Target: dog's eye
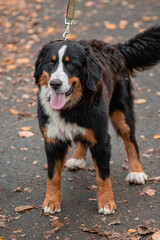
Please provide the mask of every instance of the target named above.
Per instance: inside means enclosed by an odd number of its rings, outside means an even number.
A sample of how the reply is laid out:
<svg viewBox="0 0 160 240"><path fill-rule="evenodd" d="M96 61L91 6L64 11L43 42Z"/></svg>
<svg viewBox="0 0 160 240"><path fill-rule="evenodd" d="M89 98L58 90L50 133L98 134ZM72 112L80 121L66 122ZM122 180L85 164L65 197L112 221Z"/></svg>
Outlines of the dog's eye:
<svg viewBox="0 0 160 240"><path fill-rule="evenodd" d="M68 62L67 63L67 68L72 68L73 66L73 65L70 61Z"/></svg>
<svg viewBox="0 0 160 240"><path fill-rule="evenodd" d="M49 63L50 68L51 67L54 67L55 66L55 62L53 61Z"/></svg>

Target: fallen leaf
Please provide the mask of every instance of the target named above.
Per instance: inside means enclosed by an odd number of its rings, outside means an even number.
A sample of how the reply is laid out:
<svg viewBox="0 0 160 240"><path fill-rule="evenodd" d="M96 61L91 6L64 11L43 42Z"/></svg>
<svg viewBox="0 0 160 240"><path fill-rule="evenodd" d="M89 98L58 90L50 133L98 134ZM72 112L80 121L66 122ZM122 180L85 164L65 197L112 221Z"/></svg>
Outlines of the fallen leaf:
<svg viewBox="0 0 160 240"><path fill-rule="evenodd" d="M152 235L152 240L160 240L160 231L158 231L156 232Z"/></svg>
<svg viewBox="0 0 160 240"><path fill-rule="evenodd" d="M71 34L69 37L70 40L74 40L76 37L76 35L75 34Z"/></svg>
<svg viewBox="0 0 160 240"><path fill-rule="evenodd" d="M95 171L95 167L94 166L90 166L88 167L84 167L85 170L91 171Z"/></svg>
<svg viewBox="0 0 160 240"><path fill-rule="evenodd" d="M20 130L23 131L27 131L31 129L31 127L27 126L23 126L25 127L21 127Z"/></svg>
<svg viewBox="0 0 160 240"><path fill-rule="evenodd" d="M85 7L90 7L94 5L94 2L93 1L89 1L85 3Z"/></svg>
<svg viewBox="0 0 160 240"><path fill-rule="evenodd" d="M121 29L125 29L127 27L128 23L128 21L126 20L120 20L118 27Z"/></svg>
<svg viewBox="0 0 160 240"><path fill-rule="evenodd" d="M43 166L44 170L48 170L48 164L46 163L45 162Z"/></svg>
<svg viewBox="0 0 160 240"><path fill-rule="evenodd" d="M16 64L9 64L11 65L7 65L7 69L10 70L14 70L19 66Z"/></svg>
<svg viewBox="0 0 160 240"><path fill-rule="evenodd" d="M156 92L157 95L160 96L160 92Z"/></svg>
<svg viewBox="0 0 160 240"><path fill-rule="evenodd" d="M27 94L22 94L22 98L25 99L29 99L31 97Z"/></svg>
<svg viewBox="0 0 160 240"><path fill-rule="evenodd" d="M17 64L26 64L30 62L30 59L26 58L18 58L16 61Z"/></svg>
<svg viewBox="0 0 160 240"><path fill-rule="evenodd" d="M143 235L145 235L153 233L156 231L156 228L155 228L148 226L138 226L138 234Z"/></svg>
<svg viewBox="0 0 160 240"><path fill-rule="evenodd" d="M120 220L116 220L111 222L107 225L109 226L114 225L120 225L122 222Z"/></svg>
<svg viewBox="0 0 160 240"><path fill-rule="evenodd" d="M128 232L130 233L134 233L138 230L134 229L128 229Z"/></svg>
<svg viewBox="0 0 160 240"><path fill-rule="evenodd" d="M51 224L53 227L59 227L60 228L64 226L64 224L56 220L54 221L52 221Z"/></svg>
<svg viewBox="0 0 160 240"><path fill-rule="evenodd" d="M26 138L34 136L34 133L30 131L19 131L18 134L19 137Z"/></svg>
<svg viewBox="0 0 160 240"><path fill-rule="evenodd" d="M14 189L14 192L22 192L23 190L23 188L22 187L18 187Z"/></svg>
<svg viewBox="0 0 160 240"><path fill-rule="evenodd" d="M153 177L148 179L148 181L153 181L155 183L160 182L160 176L156 177Z"/></svg>
<svg viewBox="0 0 160 240"><path fill-rule="evenodd" d="M95 185L90 185L92 186L88 186L87 189L96 191L97 190L97 186Z"/></svg>
<svg viewBox="0 0 160 240"><path fill-rule="evenodd" d="M54 27L51 27L47 28L47 30L43 33L47 35L48 35L54 32L55 30L55 28Z"/></svg>
<svg viewBox="0 0 160 240"><path fill-rule="evenodd" d="M18 115L19 113L20 112L12 108L9 109L11 110L9 110L12 115Z"/></svg>
<svg viewBox="0 0 160 240"><path fill-rule="evenodd" d="M148 101L145 99L138 99L133 101L135 102L133 103L138 104L142 104Z"/></svg>
<svg viewBox="0 0 160 240"><path fill-rule="evenodd" d="M156 134L156 136L155 134L153 138L156 139L160 139L160 134Z"/></svg>
<svg viewBox="0 0 160 240"><path fill-rule="evenodd" d="M57 228L55 228L51 230L45 231L44 234L44 239L47 239L51 237L53 233L54 234L59 230L58 226Z"/></svg>
<svg viewBox="0 0 160 240"><path fill-rule="evenodd" d="M157 190L151 189L147 189L145 193L149 196L154 196L154 195L156 191Z"/></svg>
<svg viewBox="0 0 160 240"><path fill-rule="evenodd" d="M18 207L17 207L13 210L16 212L23 212L31 210L35 207L34 206L28 205L23 205Z"/></svg>
<svg viewBox="0 0 160 240"><path fill-rule="evenodd" d="M155 192L157 191L153 189L150 188L150 187L146 187L141 190L143 191L140 191L140 196L143 196L145 194L149 196L154 196Z"/></svg>
<svg viewBox="0 0 160 240"><path fill-rule="evenodd" d="M117 25L113 23L111 23L107 21L105 21L104 24L106 28L106 29L113 30L117 29Z"/></svg>

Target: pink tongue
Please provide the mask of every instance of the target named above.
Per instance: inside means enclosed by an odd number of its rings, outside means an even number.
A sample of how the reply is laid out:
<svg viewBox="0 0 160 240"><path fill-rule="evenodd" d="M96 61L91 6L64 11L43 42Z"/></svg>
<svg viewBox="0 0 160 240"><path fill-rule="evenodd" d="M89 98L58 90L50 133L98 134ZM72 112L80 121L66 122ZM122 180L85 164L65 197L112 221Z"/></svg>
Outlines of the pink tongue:
<svg viewBox="0 0 160 240"><path fill-rule="evenodd" d="M58 109L56 110L60 109L64 106L65 102L65 94L63 93L57 93L53 92L51 96L50 103L50 104L53 109Z"/></svg>

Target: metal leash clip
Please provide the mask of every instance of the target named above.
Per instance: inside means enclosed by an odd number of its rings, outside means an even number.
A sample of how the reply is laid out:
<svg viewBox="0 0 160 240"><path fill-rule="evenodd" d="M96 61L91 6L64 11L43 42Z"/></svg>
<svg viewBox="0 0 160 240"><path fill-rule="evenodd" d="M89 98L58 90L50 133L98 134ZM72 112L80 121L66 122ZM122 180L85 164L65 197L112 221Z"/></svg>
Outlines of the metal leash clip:
<svg viewBox="0 0 160 240"><path fill-rule="evenodd" d="M65 40L68 39L71 34L70 30L70 26L72 26L73 20L69 21L67 20L69 19L65 18L65 25L67 25L66 29L63 35L63 37Z"/></svg>

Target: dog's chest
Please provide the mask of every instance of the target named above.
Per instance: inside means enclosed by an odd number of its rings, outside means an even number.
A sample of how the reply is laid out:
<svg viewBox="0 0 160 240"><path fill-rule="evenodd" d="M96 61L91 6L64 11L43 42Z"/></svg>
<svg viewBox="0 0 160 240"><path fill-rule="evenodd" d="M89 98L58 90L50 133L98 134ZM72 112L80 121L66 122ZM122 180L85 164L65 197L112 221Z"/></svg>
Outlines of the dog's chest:
<svg viewBox="0 0 160 240"><path fill-rule="evenodd" d="M50 138L56 138L60 140L65 141L69 140L73 141L73 140L76 136L81 134L85 134L86 132L85 128L79 127L76 123L72 123L64 122L66 121L62 118L61 117L58 111L54 111L49 119L48 123L46 124L47 132L47 136Z"/></svg>

